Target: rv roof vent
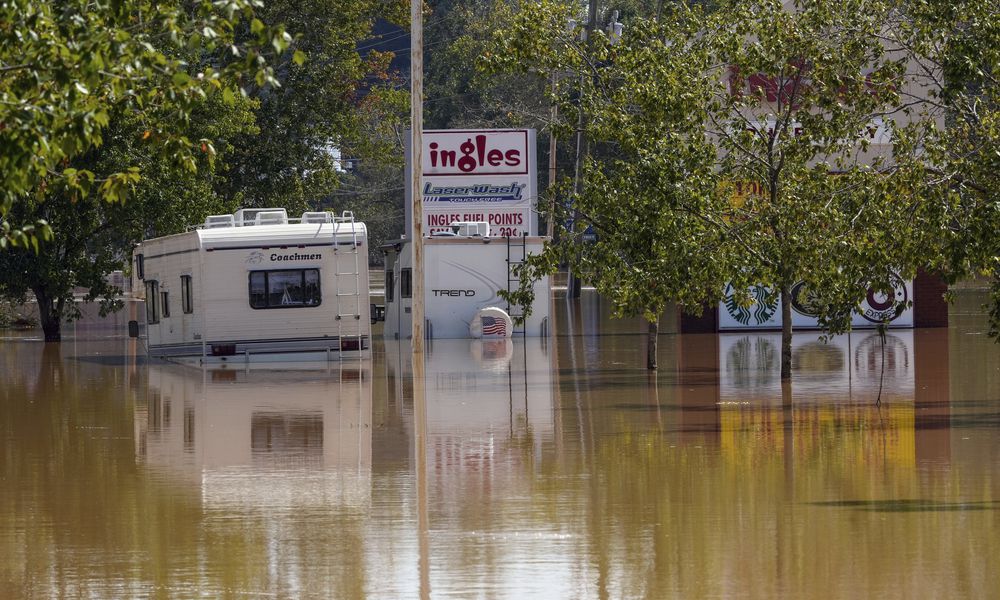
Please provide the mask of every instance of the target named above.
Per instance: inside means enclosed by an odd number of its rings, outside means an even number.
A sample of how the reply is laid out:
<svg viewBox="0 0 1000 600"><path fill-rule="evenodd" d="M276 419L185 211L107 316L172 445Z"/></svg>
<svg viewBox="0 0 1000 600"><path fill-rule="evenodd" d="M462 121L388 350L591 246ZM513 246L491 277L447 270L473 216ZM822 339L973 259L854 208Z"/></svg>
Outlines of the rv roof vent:
<svg viewBox="0 0 1000 600"><path fill-rule="evenodd" d="M479 237L488 237L490 229L487 222L475 221L456 221L451 223L450 227L456 236Z"/></svg>
<svg viewBox="0 0 1000 600"><path fill-rule="evenodd" d="M254 222L255 225L268 225L287 224L287 212L283 209L279 210L272 210L262 211L256 214Z"/></svg>
<svg viewBox="0 0 1000 600"><path fill-rule="evenodd" d="M220 228L233 227L235 224L235 220L234 215L228 214L223 215L213 215L209 216L205 219L204 226L206 228Z"/></svg>
<svg viewBox="0 0 1000 600"><path fill-rule="evenodd" d="M302 213L301 223L331 223L333 220L333 214L325 211L319 212L307 212Z"/></svg>

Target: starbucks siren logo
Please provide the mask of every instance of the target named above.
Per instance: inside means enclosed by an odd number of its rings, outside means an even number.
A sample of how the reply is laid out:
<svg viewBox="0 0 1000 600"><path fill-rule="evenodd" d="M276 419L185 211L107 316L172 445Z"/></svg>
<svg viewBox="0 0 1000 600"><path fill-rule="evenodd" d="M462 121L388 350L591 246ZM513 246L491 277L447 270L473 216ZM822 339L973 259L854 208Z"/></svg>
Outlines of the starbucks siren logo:
<svg viewBox="0 0 1000 600"><path fill-rule="evenodd" d="M724 304L731 317L742 325L755 326L761 325L769 321L777 311L778 305L777 297L772 295L772 290L766 286L758 285L751 287L749 291L753 303L748 307L740 306L736 300L733 286L729 282L724 291Z"/></svg>
<svg viewBox="0 0 1000 600"><path fill-rule="evenodd" d="M889 281L889 286L892 292L888 294L882 291L871 288L867 291L866 301L862 305L861 315L867 320L874 323L882 323L894 321L904 310L908 301L908 294L905 283L897 274L891 274Z"/></svg>

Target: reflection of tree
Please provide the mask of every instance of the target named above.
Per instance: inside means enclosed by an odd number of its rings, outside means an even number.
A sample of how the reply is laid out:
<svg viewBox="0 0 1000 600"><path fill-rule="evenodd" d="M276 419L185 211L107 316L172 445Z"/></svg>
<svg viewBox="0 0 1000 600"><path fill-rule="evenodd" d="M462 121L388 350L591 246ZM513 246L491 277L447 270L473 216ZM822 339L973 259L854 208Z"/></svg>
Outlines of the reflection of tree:
<svg viewBox="0 0 1000 600"><path fill-rule="evenodd" d="M726 370L734 386L742 389L766 386L773 382L777 355L774 344L764 336L744 336L731 346L727 353Z"/></svg>

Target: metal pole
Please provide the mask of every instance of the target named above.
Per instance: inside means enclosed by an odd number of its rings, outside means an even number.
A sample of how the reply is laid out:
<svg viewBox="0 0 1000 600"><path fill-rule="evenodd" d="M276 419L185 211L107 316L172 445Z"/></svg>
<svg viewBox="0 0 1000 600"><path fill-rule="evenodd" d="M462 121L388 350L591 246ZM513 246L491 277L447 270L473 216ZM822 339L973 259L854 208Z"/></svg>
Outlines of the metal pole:
<svg viewBox="0 0 1000 600"><path fill-rule="evenodd" d="M421 182L422 168L422 130L423 126L422 99L423 59L422 55L423 37L422 14L423 0L411 0L411 167L412 213L413 227L411 244L413 252L412 279L412 353L422 355L424 348L424 276L422 194Z"/></svg>
<svg viewBox="0 0 1000 600"><path fill-rule="evenodd" d="M586 75L581 71L576 155L575 160L574 195L578 196L583 190L583 166L589 151L587 137L585 133L586 123L583 101L583 91ZM585 25L583 42L585 46L589 43L596 25L597 11L597 0L589 0L588 9L588 20ZM567 298L580 298L581 282L575 271L570 269L567 285ZM573 227L574 231L578 230L579 222L579 213L574 205L574 212Z"/></svg>
<svg viewBox="0 0 1000 600"><path fill-rule="evenodd" d="M556 169L557 139L554 130L555 124L558 114L558 106L554 101L550 111L551 124L550 128L549 151L549 185L548 189L550 194L549 213L547 224L546 234L551 239L554 235L556 208L555 188L556 180ZM557 73L553 70L552 77L552 90L554 97L557 92Z"/></svg>

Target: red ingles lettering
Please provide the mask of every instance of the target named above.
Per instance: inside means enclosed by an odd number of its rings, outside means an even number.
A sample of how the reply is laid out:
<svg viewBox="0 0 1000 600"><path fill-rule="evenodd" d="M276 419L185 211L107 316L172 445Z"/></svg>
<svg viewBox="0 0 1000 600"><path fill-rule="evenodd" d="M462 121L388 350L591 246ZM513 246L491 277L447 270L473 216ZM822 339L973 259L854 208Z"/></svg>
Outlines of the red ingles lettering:
<svg viewBox="0 0 1000 600"><path fill-rule="evenodd" d="M510 130L492 132L428 132L427 135L431 140L427 146L427 175L459 174L527 174L526 155L527 143L527 132Z"/></svg>
<svg viewBox="0 0 1000 600"><path fill-rule="evenodd" d="M505 152L499 149L487 149L487 135L475 135L475 143L470 137L458 147L462 157L458 157L454 150L439 150L439 145L436 141L429 144L430 152L430 167L456 167L467 174L482 166L489 165L495 167L505 165L515 167L521 164L521 151L517 149L509 149Z"/></svg>

